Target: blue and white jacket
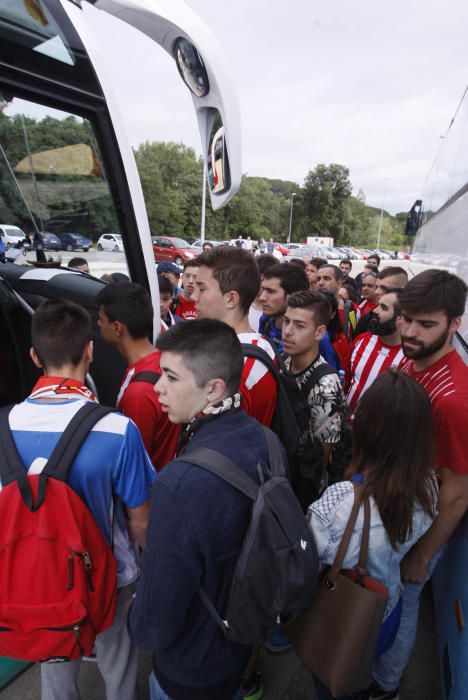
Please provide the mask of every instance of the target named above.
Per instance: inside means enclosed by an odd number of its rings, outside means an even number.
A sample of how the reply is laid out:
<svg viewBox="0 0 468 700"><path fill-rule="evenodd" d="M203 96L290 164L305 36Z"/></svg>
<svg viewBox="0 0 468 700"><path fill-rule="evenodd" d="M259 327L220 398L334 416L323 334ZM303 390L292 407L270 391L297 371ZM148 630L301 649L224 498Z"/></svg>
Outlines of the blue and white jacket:
<svg viewBox="0 0 468 700"><path fill-rule="evenodd" d="M370 575L385 585L390 593L384 619L392 612L400 597L402 586L400 572L400 563L404 556L431 526L433 518L425 513L417 504L414 510L412 537L399 546L397 551L393 549L381 519L378 508L373 498L370 498L371 516L367 569ZM344 481L332 485L327 489L319 500L311 504L308 510L307 519L316 542L321 564L324 567L332 564L340 543L354 503L354 489L352 481ZM363 522L363 510L361 507L342 567L344 569L350 569L356 566L358 562ZM435 517L437 498L436 482L434 478L433 500Z"/></svg>

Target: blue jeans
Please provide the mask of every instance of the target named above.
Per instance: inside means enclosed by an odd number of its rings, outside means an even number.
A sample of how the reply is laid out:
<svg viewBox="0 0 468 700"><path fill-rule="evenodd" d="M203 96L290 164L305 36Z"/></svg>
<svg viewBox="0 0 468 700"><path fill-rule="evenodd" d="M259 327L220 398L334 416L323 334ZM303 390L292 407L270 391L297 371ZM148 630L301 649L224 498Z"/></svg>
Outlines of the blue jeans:
<svg viewBox="0 0 468 700"><path fill-rule="evenodd" d="M417 630L419 609L419 598L425 584L431 577L436 565L443 553L443 546L432 559L429 564L426 576L422 583L404 583L402 594L402 610L400 624L394 641L390 649L377 659L373 668L373 678L384 691L391 691L398 687L412 651L415 642Z"/></svg>
<svg viewBox="0 0 468 700"><path fill-rule="evenodd" d="M155 676L154 672L151 672L149 679L150 696L150 700L173 700L165 692L160 686ZM240 689L236 695L232 700L242 700L242 689Z"/></svg>

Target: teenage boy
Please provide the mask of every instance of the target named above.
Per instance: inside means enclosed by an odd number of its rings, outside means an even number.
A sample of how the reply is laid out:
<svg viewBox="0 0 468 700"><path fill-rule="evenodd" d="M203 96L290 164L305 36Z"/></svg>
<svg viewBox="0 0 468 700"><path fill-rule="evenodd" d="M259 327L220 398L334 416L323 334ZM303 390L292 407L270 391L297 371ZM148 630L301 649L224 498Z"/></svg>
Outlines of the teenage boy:
<svg viewBox="0 0 468 700"><path fill-rule="evenodd" d="M203 318L211 318L223 321L234 329L241 343L256 345L261 348L274 360L275 355L270 343L258 333L252 330L249 321L249 309L258 292L260 285L260 274L254 257L245 250L233 247L218 247L197 257L198 271L195 290L192 296L199 316ZM261 361L246 357L242 377L242 393L247 400L246 411L264 425L270 425L276 407L277 391L276 380Z"/></svg>
<svg viewBox="0 0 468 700"><path fill-rule="evenodd" d="M464 281L449 272L432 269L420 273L409 282L400 295L401 316L400 327L404 357L399 367L424 387L431 399L435 445L435 460L440 484L438 514L430 528L403 559L401 565L401 575L404 582L402 595L403 603L401 622L393 646L377 660L374 671L376 685L371 689L370 698L394 699L398 697L398 687L412 649L416 635L420 594L424 584L430 577L446 543L465 514L468 503L468 459L466 449L466 433L468 422L468 369L452 345L454 335L460 326L466 303L467 287Z"/></svg>
<svg viewBox="0 0 468 700"><path fill-rule="evenodd" d="M161 331L164 332L177 323L183 321L178 317L174 316L171 311L172 305L173 303L174 289L169 279L161 275L158 275L158 281L160 306Z"/></svg>
<svg viewBox="0 0 468 700"><path fill-rule="evenodd" d="M153 389L156 378L161 372L159 364L160 354L150 342L153 319L153 309L149 293L139 284L129 282L120 284L109 284L100 291L96 298L96 302L99 306L99 325L101 336L118 350L128 364L116 402L117 408L133 420L139 429L145 446L155 468L160 471L175 455L179 433L178 427L171 424L163 410ZM144 373L150 373L145 379Z"/></svg>
<svg viewBox="0 0 468 700"><path fill-rule="evenodd" d="M283 318L287 305L288 296L295 292L309 289L309 283L305 271L298 266L283 263L268 268L263 274L261 285L261 293L259 299L262 305L263 314L260 320L259 332L270 341L279 353L283 353L282 334L282 328Z"/></svg>
<svg viewBox="0 0 468 700"><path fill-rule="evenodd" d="M287 367L295 377L297 385L310 408L310 417L309 432L323 444L324 452L323 472L325 472L334 445L339 442L341 433L341 423L345 405L341 384L337 373L330 373L315 380L315 370L326 362L319 352L319 343L325 334L331 311L328 302L322 294L308 290L295 293L289 296L283 322L283 338L284 350L288 356L285 361Z"/></svg>
<svg viewBox="0 0 468 700"><path fill-rule="evenodd" d="M398 290L389 290L386 294L382 295L375 308L369 326L369 332L362 334L355 339L349 349L346 367L346 384L347 388L346 399L353 414L359 399L381 373L393 366L398 366L403 356L401 345L401 334L397 322L400 311L398 301Z"/></svg>
<svg viewBox="0 0 468 700"><path fill-rule="evenodd" d="M97 422L82 445L70 469L68 483L88 507L107 542L113 547L118 567L117 579L118 593L117 610L114 625L96 638L96 660L105 682L107 700L135 700L138 665L138 652L127 633L126 610L138 572L132 541L144 547L149 509L149 492L155 474L136 427L129 419L117 413L111 413ZM31 356L34 364L44 372L27 399L13 408L9 415L10 427L25 469L37 473L42 470L67 425L84 403L96 400L84 383L93 355L93 342L91 338L91 317L82 307L68 301L50 300L40 304L32 318L31 334L32 340ZM47 700L74 700L78 697L76 681L81 659L69 662L41 664L42 699Z"/></svg>
<svg viewBox="0 0 468 700"><path fill-rule="evenodd" d="M202 586L219 611L225 609L235 566L250 518L251 504L243 494L213 474L191 462L191 452L202 446L215 450L229 458L258 483L260 478L257 469L259 464L268 465L268 453L262 426L240 409L239 387L244 361L240 343L233 328L217 320L202 319L175 326L159 336L157 346L161 353L162 376L155 388L171 422L186 425L177 461L170 463L158 476L153 493L149 528L140 584L129 614L129 628L137 644L153 652L153 667L156 680L154 698L202 700L237 700L242 697L241 680L251 651L249 647L228 642L202 601L198 591Z"/></svg>
<svg viewBox="0 0 468 700"><path fill-rule="evenodd" d="M192 320L198 317L195 307L195 303L192 297L192 295L195 289L195 283L198 271L198 265L196 259L194 260L189 260L184 263L182 278L182 291L177 298L173 307L173 314L185 320Z"/></svg>
<svg viewBox="0 0 468 700"><path fill-rule="evenodd" d="M182 288L178 285L180 285L180 277L183 271L182 269L174 263L170 261L161 261L157 266L157 274L167 278L170 282L173 287L174 291L174 302L177 298L182 292Z"/></svg>

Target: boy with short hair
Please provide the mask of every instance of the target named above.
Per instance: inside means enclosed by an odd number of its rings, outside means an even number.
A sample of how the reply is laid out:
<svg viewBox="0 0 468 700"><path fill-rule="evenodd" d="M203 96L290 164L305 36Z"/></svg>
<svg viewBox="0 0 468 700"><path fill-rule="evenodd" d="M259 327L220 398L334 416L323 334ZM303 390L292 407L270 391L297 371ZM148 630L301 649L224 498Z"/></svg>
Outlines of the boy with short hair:
<svg viewBox="0 0 468 700"><path fill-rule="evenodd" d="M195 283L198 271L198 266L197 259L191 259L184 262L182 277L182 291L177 298L174 304L172 311L174 315L186 320L192 320L197 318L198 316L192 296L195 289Z"/></svg>
<svg viewBox="0 0 468 700"><path fill-rule="evenodd" d="M330 306L322 294L308 290L289 295L283 322L283 337L284 351L288 356L285 361L286 366L294 376L297 384L310 409L309 432L323 444L324 450L323 473L326 469L334 446L340 441L342 417L345 410L345 403L339 376L334 372L328 373L316 379L316 373L325 362L319 351L319 343L325 333L330 317Z"/></svg>
<svg viewBox="0 0 468 700"><path fill-rule="evenodd" d="M108 544L112 545L117 562L118 603L114 625L96 638L97 663L105 679L107 700L135 700L138 666L138 650L133 646L127 631L126 610L138 572L132 541L144 547L149 507L149 491L155 475L139 433L132 421L116 412L102 417L91 430L78 452L69 471L68 484L86 504ZM85 403L96 400L85 384L85 377L93 358L93 344L91 333L91 318L85 309L69 301L49 300L40 305L32 318L31 335L32 341L31 356L35 365L43 370L43 374L37 382L29 397L10 411L9 422L13 437L26 471L41 472L64 430ZM66 662L41 664L42 697L46 700L74 700L78 697L76 681L81 659Z"/></svg>
<svg viewBox="0 0 468 700"><path fill-rule="evenodd" d="M191 461L192 452L203 446L213 449L234 461L246 474L259 483L258 463L269 464L268 453L263 427L240 408L239 386L244 362L241 346L234 329L218 320L201 319L175 326L159 336L157 346L161 353L162 376L155 388L171 422L186 425L177 460L169 464L158 477L153 492L148 538L140 584L129 614L129 626L132 636L139 645L152 651L156 691L154 697L190 698L196 700L240 700L242 676L251 651L250 647L228 642L198 594L201 585L218 610L225 610L233 574L251 514L251 503L247 497L218 477Z"/></svg>
<svg viewBox="0 0 468 700"><path fill-rule="evenodd" d="M219 247L201 254L197 259L199 268L193 297L197 311L202 318L215 318L229 324L236 332L241 343L250 344L260 347L274 360L275 354L269 342L251 328L248 315L250 307L257 294L260 284L259 270L252 254L245 250L233 247ZM241 389L246 402L244 406L248 413L265 425L270 425L276 407L277 389L276 380L261 361L246 356L244 364Z"/></svg>
<svg viewBox="0 0 468 700"><path fill-rule="evenodd" d="M117 408L132 419L140 430L144 443L155 469L159 471L173 458L176 451L179 432L178 428L170 423L160 404L157 396L153 390L154 383L161 372L159 364L160 355L150 341L153 322L153 309L149 293L140 284L129 282L120 284L110 284L103 288L96 297L96 301L99 306L99 326L102 337L119 351L128 364L116 402ZM152 380L144 379L144 373L148 373Z"/></svg>

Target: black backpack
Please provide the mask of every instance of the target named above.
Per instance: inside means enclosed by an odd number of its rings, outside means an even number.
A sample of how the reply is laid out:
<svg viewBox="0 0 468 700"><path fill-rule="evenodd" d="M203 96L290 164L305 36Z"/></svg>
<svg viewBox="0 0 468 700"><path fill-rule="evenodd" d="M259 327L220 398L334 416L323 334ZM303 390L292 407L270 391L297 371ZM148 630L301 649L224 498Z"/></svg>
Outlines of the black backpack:
<svg viewBox="0 0 468 700"><path fill-rule="evenodd" d="M282 625L297 618L310 603L316 588L318 577L318 556L314 539L309 529L304 515L287 479L278 440L269 429L264 427L268 448L268 466L260 462L257 466L260 484L255 481L230 459L216 451L201 447L188 451L186 457L187 461L206 469L240 491L253 502L250 520L236 565L225 611L218 612L204 589L200 587L199 594L204 604L223 632L228 641L252 646L260 644L272 637Z"/></svg>
<svg viewBox="0 0 468 700"><path fill-rule="evenodd" d="M275 352L277 365L266 351L256 345L250 344L242 344L244 357L251 357L261 361L276 380L278 390L276 407L270 427L280 439L286 451L289 463L291 483L294 491L305 513L311 502L318 498L323 476L323 447L319 440L313 438L309 431L310 409L297 384L294 375L287 369L281 356ZM331 366L325 363L317 367L313 372L314 384L323 376L336 372Z"/></svg>

